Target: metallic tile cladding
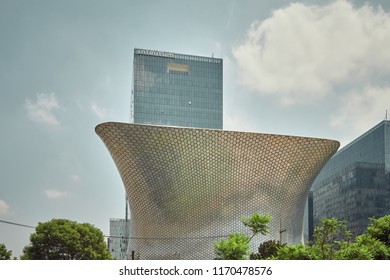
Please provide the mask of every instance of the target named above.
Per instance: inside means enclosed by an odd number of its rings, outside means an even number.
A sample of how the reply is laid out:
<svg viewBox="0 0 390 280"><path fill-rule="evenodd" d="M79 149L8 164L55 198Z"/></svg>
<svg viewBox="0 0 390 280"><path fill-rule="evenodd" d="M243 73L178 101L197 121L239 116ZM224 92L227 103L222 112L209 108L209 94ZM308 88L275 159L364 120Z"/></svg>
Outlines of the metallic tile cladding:
<svg viewBox="0 0 390 280"><path fill-rule="evenodd" d="M322 167L337 150L340 145L337 141L313 138L229 131L129 124L109 122L98 125L96 131L108 149L119 171L129 198L132 223L128 254L140 259L210 259L214 257L213 242L225 238L232 232L248 232L241 223L241 217L256 213L269 214L273 217L270 234L265 237L260 236L252 239L251 243L252 249L256 251L260 242L271 239L281 240L290 244L301 242L304 206L312 182Z"/></svg>

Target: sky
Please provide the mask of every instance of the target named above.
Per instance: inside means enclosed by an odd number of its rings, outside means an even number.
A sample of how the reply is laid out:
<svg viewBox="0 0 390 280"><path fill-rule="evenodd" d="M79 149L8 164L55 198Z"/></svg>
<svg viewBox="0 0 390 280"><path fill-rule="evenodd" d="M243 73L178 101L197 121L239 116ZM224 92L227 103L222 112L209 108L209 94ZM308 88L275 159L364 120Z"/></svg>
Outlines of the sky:
<svg viewBox="0 0 390 280"><path fill-rule="evenodd" d="M93 224L109 236L109 218L125 218L125 193L121 179L112 159L94 129L99 123L110 121L129 122L133 51L137 48L224 58L224 129L336 139L345 145L386 118L386 110L390 110L390 1L327 1L323 0L311 1L203 0L129 1L75 0L62 1L52 0L0 0L0 216L0 220L33 226L57 217ZM34 229L0 222L0 241L18 258L22 253L23 247L29 244L29 236Z"/></svg>

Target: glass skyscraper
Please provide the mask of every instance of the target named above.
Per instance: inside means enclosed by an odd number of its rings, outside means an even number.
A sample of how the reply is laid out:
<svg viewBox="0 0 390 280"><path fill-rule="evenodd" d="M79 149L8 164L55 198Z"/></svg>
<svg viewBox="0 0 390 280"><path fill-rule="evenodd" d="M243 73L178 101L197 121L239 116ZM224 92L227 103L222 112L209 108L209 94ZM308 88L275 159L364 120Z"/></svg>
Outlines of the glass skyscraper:
<svg viewBox="0 0 390 280"><path fill-rule="evenodd" d="M336 218L347 221L349 228L354 234L358 234L362 233L369 223L369 218L374 217L378 218L385 215L390 214L390 121L383 121L362 135L339 151L325 166L315 180L312 186L312 219L314 227L319 225L322 218ZM309 198L309 209L310 207L310 196Z"/></svg>
<svg viewBox="0 0 390 280"><path fill-rule="evenodd" d="M218 58L198 56L140 49L134 49L133 72L131 103L131 115L130 122L138 124L148 124L189 127L219 129L223 129L223 60Z"/></svg>

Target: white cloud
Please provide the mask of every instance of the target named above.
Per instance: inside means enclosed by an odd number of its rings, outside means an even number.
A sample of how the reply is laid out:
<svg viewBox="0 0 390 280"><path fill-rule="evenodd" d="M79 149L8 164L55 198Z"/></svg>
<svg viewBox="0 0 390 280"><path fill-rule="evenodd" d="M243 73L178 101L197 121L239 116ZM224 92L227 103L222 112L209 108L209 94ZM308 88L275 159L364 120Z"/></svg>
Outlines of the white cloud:
<svg viewBox="0 0 390 280"><path fill-rule="evenodd" d="M9 208L10 208L8 204L3 200L0 200L0 215L5 215L9 214Z"/></svg>
<svg viewBox="0 0 390 280"><path fill-rule="evenodd" d="M346 1L336 1L325 6L307 5L299 3L291 4L287 7L274 11L271 17L261 22L254 22L250 27L244 42L232 50L238 65L239 81L245 86L261 94L273 94L282 104L287 105L317 101L334 91L335 87L347 84L351 87L360 87L368 80L387 77L390 73L390 14L384 12L381 8L375 9L367 4L358 8Z"/></svg>
<svg viewBox="0 0 390 280"><path fill-rule="evenodd" d="M55 189L47 189L49 190L45 190L45 192L46 196L50 199L56 199L60 198L69 197L70 195L70 193L63 191L62 191Z"/></svg>
<svg viewBox="0 0 390 280"><path fill-rule="evenodd" d="M80 180L80 176L79 175L71 174L73 175L69 175L69 179L74 182L79 182Z"/></svg>
<svg viewBox="0 0 390 280"><path fill-rule="evenodd" d="M85 110L84 105L81 100L75 100L75 102L80 111L84 112L83 111Z"/></svg>
<svg viewBox="0 0 390 280"><path fill-rule="evenodd" d="M90 109L91 107L91 111L100 119L103 119L108 117L112 115L110 111L104 108L99 106L95 103L92 103Z"/></svg>
<svg viewBox="0 0 390 280"><path fill-rule="evenodd" d="M390 108L390 87L380 87L368 86L360 91L351 91L345 96L341 98L341 104L343 104L339 111L331 116L331 125L336 128L341 129L347 129L351 130L358 135L365 132L368 128L372 127L380 121L384 119L386 110Z"/></svg>
<svg viewBox="0 0 390 280"><path fill-rule="evenodd" d="M60 109L64 109L60 105L54 93L49 94L43 93L37 93L36 97L36 101L34 102L29 99L25 99L25 107L27 111L29 118L34 121L50 125L57 126L61 124L55 115L54 116L54 111Z"/></svg>
<svg viewBox="0 0 390 280"><path fill-rule="evenodd" d="M254 124L248 119L243 116L229 114L225 114L224 117L223 122L224 120L224 125L223 125L225 130L236 131L253 131Z"/></svg>
<svg viewBox="0 0 390 280"><path fill-rule="evenodd" d="M224 118L224 126L225 130L238 131L242 130L242 126L246 123L240 119L241 118L230 116L232 115L225 115Z"/></svg>

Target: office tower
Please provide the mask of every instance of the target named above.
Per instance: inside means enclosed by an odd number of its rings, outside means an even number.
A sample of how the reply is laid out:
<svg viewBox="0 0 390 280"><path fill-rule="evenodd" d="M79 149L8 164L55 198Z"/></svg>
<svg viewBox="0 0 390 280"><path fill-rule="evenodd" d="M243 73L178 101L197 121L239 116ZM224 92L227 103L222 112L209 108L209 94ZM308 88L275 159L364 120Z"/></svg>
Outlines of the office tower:
<svg viewBox="0 0 390 280"><path fill-rule="evenodd" d="M223 125L223 60L218 58L198 56L140 49L134 49L133 76L131 100L131 114L130 121L139 124L150 124L201 128L222 129Z"/></svg>
<svg viewBox="0 0 390 280"><path fill-rule="evenodd" d="M369 223L369 218L374 217L378 218L390 213L390 122L386 120L380 123L337 152L333 158L327 163L316 179L312 186L313 198L313 225L310 225L311 228L320 224L321 218L336 218L347 221L350 230L356 235L362 233Z"/></svg>

